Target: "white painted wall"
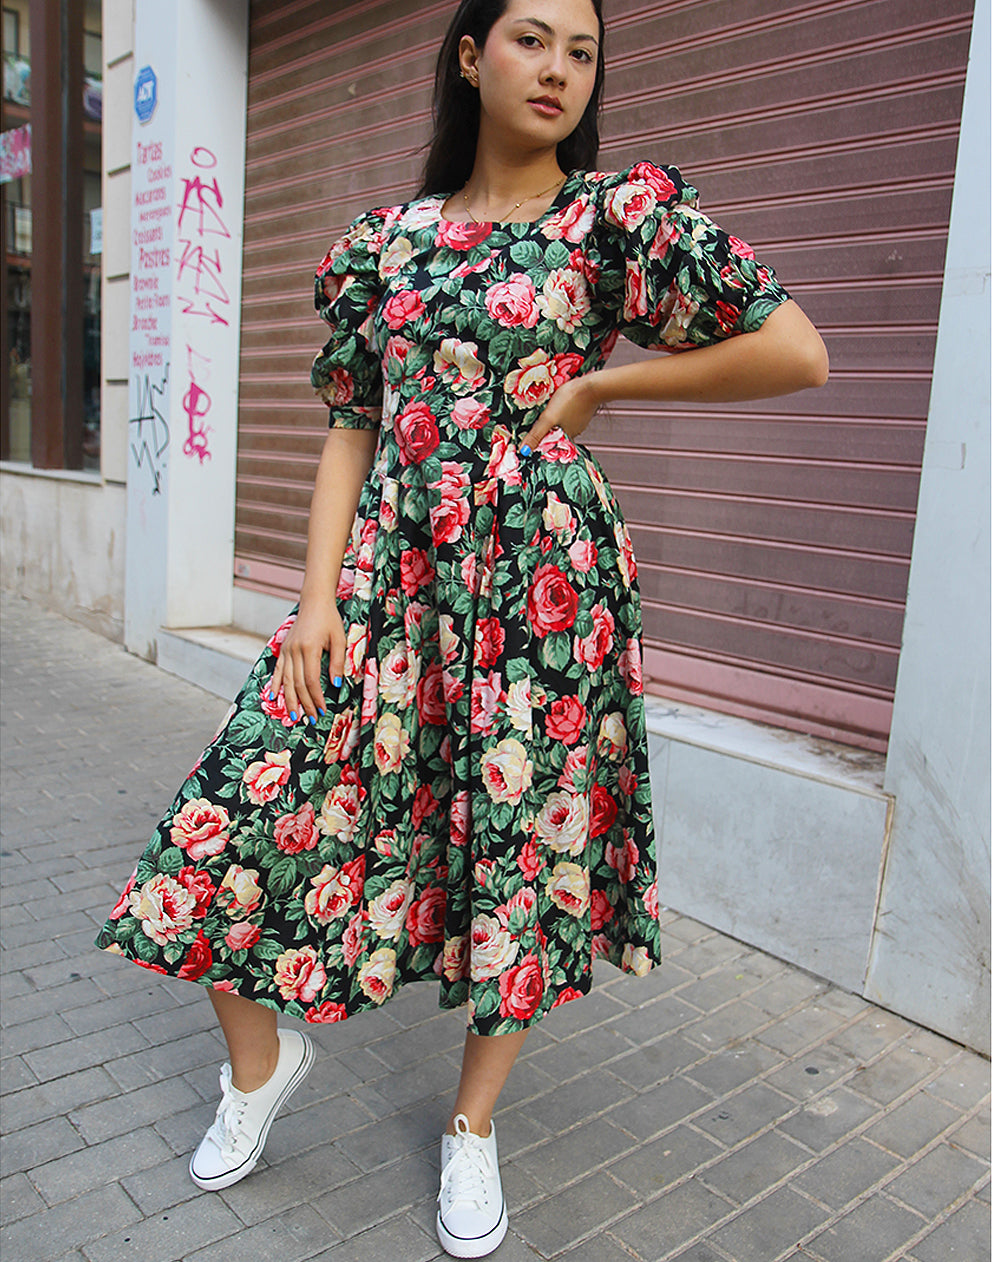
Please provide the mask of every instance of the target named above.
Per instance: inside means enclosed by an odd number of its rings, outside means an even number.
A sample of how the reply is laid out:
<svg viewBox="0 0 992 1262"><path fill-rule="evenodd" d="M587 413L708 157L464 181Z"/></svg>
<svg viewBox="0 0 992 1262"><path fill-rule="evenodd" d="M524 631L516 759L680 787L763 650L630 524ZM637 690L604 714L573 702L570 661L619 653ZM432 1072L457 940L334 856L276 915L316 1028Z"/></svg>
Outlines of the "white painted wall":
<svg viewBox="0 0 992 1262"><path fill-rule="evenodd" d="M232 615L234 523L247 74L247 0L136 0L132 83L150 69L156 77L156 105L150 118L139 117L131 96L131 213L127 568L124 642L131 650L155 660L160 629L230 623ZM172 218L148 219L158 205L174 207ZM162 299L162 306L149 306L149 295Z"/></svg>
<svg viewBox="0 0 992 1262"><path fill-rule="evenodd" d="M990 639L989 359L990 339L990 145L989 0L977 0L964 104L933 382L885 788L896 800L889 858L875 930L867 997L989 1053Z"/></svg>

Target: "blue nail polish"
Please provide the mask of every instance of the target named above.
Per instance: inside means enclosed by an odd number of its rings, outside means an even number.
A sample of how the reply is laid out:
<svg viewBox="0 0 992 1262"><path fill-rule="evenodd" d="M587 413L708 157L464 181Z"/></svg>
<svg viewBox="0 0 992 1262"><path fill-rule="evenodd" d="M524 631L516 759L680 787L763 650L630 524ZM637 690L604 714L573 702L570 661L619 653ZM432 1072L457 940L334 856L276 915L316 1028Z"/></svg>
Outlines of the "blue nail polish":
<svg viewBox="0 0 992 1262"><path fill-rule="evenodd" d="M335 676L333 679L333 683L337 686L341 686L343 681L341 676Z"/></svg>
<svg viewBox="0 0 992 1262"><path fill-rule="evenodd" d="M323 708L319 708L318 712L321 717L324 717L326 714L326 710Z"/></svg>
<svg viewBox="0 0 992 1262"><path fill-rule="evenodd" d="M529 457L532 453L530 446L525 444L520 447L520 454L525 457Z"/></svg>
<svg viewBox="0 0 992 1262"><path fill-rule="evenodd" d="M307 716L309 724L313 727L316 723L316 718L313 716Z"/></svg>
<svg viewBox="0 0 992 1262"><path fill-rule="evenodd" d="M290 711L289 716L291 720L295 722L297 718L297 714L296 711Z"/></svg>

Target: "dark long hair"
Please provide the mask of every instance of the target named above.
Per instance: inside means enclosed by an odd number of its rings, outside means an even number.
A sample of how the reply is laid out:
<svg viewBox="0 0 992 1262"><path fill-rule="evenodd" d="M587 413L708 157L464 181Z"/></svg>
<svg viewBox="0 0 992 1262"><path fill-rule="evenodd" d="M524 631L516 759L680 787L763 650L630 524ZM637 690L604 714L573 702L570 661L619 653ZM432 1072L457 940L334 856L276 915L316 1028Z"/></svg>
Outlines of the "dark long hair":
<svg viewBox="0 0 992 1262"><path fill-rule="evenodd" d="M432 109L434 128L417 197L450 192L466 184L474 163L480 120L479 91L462 78L459 57L459 42L464 35L471 36L478 48L482 49L493 26L505 12L508 0L462 0L448 28L437 60ZM595 168L599 147L599 118L605 74L603 0L590 0L599 22L599 43L594 89L583 115L573 132L557 145L557 159L564 172Z"/></svg>

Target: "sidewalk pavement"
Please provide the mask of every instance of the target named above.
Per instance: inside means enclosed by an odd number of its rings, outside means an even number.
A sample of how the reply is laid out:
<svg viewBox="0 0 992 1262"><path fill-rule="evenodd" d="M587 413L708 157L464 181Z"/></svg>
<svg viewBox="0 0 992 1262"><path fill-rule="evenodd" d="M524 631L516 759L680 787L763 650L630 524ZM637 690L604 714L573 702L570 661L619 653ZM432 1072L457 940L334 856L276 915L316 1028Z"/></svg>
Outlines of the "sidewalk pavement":
<svg viewBox="0 0 992 1262"><path fill-rule="evenodd" d="M408 986L380 1011L309 1031L320 1048L316 1067L273 1126L263 1160L250 1178L221 1193L200 1192L187 1177L187 1157L214 1115L223 1045L201 986L152 975L91 945L153 826L225 709L225 703L125 653L120 647L22 599L3 596L2 962L3 1256L10 1262L175 1262L304 1262L423 1262L444 1257L433 1234L436 1148L459 1069L463 1015L438 1011L432 985ZM566 1258L573 1262L774 1262L786 1258L832 1262L980 1262L989 1258L989 1064L982 1057L685 917L665 912L666 963L645 979L628 979L604 964L592 995L553 1012L533 1031L503 1095L496 1121L511 1225L497 1262Z"/></svg>

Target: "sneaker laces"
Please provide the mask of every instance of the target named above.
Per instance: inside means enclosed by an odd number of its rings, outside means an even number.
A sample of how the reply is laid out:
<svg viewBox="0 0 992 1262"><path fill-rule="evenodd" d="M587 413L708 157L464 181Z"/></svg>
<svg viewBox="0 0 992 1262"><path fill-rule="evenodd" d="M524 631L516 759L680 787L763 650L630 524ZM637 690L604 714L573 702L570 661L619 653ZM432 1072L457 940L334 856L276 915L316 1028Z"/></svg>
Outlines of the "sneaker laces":
<svg viewBox="0 0 992 1262"><path fill-rule="evenodd" d="M456 1134L457 1146L442 1171L438 1198L439 1202L450 1186L452 1206L460 1202L474 1203L479 1209L484 1208L487 1182L496 1176L496 1171L482 1138L458 1126L460 1118L456 1122Z"/></svg>
<svg viewBox="0 0 992 1262"><path fill-rule="evenodd" d="M221 1149L237 1151L239 1147L239 1141L245 1137L242 1125L245 1111L249 1103L244 1094L233 1088L231 1067L226 1063L221 1070L220 1081L222 1097L211 1129L214 1133L215 1139Z"/></svg>

